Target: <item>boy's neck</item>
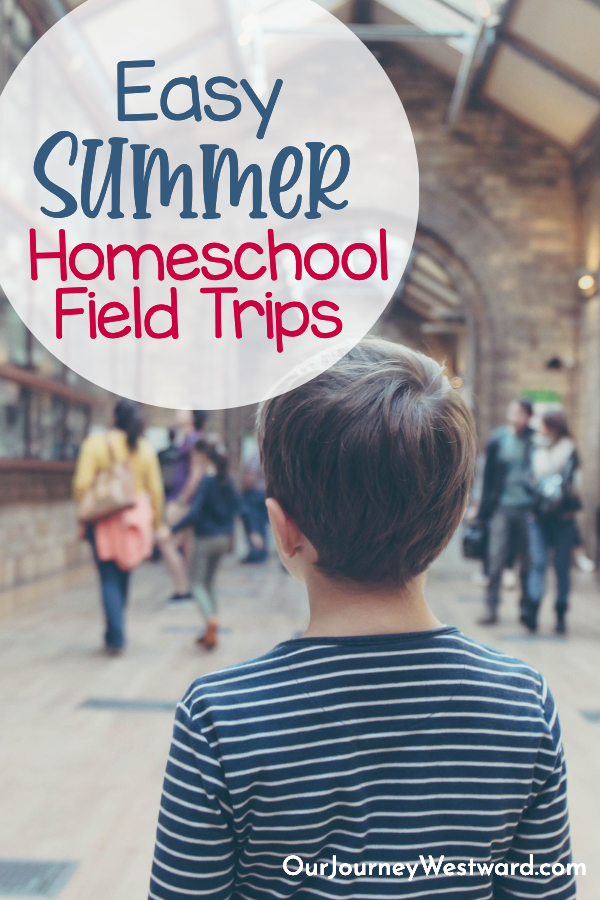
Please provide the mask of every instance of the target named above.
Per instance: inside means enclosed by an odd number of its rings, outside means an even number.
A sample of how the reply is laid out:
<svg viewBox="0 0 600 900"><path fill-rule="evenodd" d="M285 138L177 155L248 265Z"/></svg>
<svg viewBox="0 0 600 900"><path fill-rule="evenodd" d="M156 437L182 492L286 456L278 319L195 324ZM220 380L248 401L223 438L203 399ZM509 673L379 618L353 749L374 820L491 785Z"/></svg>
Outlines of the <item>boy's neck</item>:
<svg viewBox="0 0 600 900"><path fill-rule="evenodd" d="M305 637L334 637L412 633L433 630L443 625L428 607L424 594L425 576L421 576L402 589L370 589L357 584L349 585L333 582L314 572L307 583L310 611L310 624L305 633Z"/></svg>

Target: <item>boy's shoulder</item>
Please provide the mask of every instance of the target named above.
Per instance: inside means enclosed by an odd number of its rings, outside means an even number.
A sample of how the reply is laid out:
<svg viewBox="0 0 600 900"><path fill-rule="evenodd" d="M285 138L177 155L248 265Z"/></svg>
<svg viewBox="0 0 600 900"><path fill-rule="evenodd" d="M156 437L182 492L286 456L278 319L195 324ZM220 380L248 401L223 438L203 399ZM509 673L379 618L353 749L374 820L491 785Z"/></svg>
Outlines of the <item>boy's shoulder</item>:
<svg viewBox="0 0 600 900"><path fill-rule="evenodd" d="M472 654L483 664L487 666L491 672L496 672L500 678L519 676L528 679L538 687L541 697L545 689L545 680L543 676L535 667L521 659L496 649L473 638L461 632L457 632L457 638L465 648L465 652Z"/></svg>
<svg viewBox="0 0 600 900"><path fill-rule="evenodd" d="M219 711L244 706L248 703L265 703L265 713L275 692L301 675L309 674L298 670L322 663L322 656L327 655L332 646L325 640L321 643L295 641L279 644L263 655L202 676L193 681L182 702L199 716L218 717ZM510 691L510 697L515 706L537 706L542 713L548 690L545 680L538 670L524 661L482 643L456 629L451 629L423 650L423 658L419 662L430 661L432 668L443 661L441 656L448 655L443 666L453 665L462 673L463 686L479 695L484 696L497 690ZM413 648L410 653L418 652Z"/></svg>
<svg viewBox="0 0 600 900"><path fill-rule="evenodd" d="M213 701L234 699L247 691L254 693L272 684L276 677L288 672L287 659L291 652L284 644L279 644L261 656L234 664L198 677L191 685L181 702L192 711L194 708L205 707Z"/></svg>
<svg viewBox="0 0 600 900"><path fill-rule="evenodd" d="M500 702L515 722L520 721L527 729L541 727L544 732L555 709L554 699L543 674L532 665L519 658L495 649L461 633L459 637L474 660L466 665L463 686L468 683L470 693L475 685L473 693L483 701L483 709L491 702Z"/></svg>

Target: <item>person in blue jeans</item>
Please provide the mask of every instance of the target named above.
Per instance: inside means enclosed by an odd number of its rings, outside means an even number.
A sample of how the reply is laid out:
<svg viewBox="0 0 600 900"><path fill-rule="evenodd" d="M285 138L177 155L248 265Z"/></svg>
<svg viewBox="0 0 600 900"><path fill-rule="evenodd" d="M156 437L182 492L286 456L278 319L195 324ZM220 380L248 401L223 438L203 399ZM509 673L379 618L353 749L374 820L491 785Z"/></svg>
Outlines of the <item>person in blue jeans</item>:
<svg viewBox="0 0 600 900"><path fill-rule="evenodd" d="M80 450L73 484L75 501L79 503L94 483L100 472L110 470L115 460L130 467L136 497L144 495L149 499L153 513L153 526L156 533L162 528L164 494L157 455L150 443L143 436L145 425L140 409L136 403L128 399L120 399L115 406L112 427L108 432L93 433L86 438ZM124 651L126 642L125 616L130 582L130 572L122 569L114 559L100 560L96 545L98 524L91 524L81 530L81 537L85 537L91 544L99 576L105 624L104 649L107 655L113 657L119 656Z"/></svg>
<svg viewBox="0 0 600 900"><path fill-rule="evenodd" d="M507 410L507 425L494 431L487 445L481 501L477 518L488 526L488 546L486 564L487 582L485 615L477 621L482 626L497 625L503 573L506 568L514 564L516 555L520 560L521 611L528 607L527 594L529 564L527 520L532 507L532 500L529 489L531 478L531 457L533 446L534 430L529 426L534 409L527 398L519 398L510 403Z"/></svg>
<svg viewBox="0 0 600 900"><path fill-rule="evenodd" d="M106 652L112 656L120 655L125 645L125 614L128 598L130 578L131 573L120 568L114 560L102 561L97 555L94 537L94 526L88 526L86 530L86 538L91 546L100 581L103 605L106 623L106 628L104 638Z"/></svg>
<svg viewBox="0 0 600 900"><path fill-rule="evenodd" d="M528 585L528 608L523 612L522 621L530 631L536 632L540 606L545 593L549 555L553 551L557 584L556 605L556 632L563 635L566 631L566 615L568 608L571 582L570 573L572 551L578 542L578 532L573 514L581 507L576 484L579 465L576 447L571 437L565 416L559 411L552 411L543 416L539 431L539 441L532 455L533 492L540 498L538 509L530 515L528 523L530 566Z"/></svg>
<svg viewBox="0 0 600 900"><path fill-rule="evenodd" d="M268 557L267 539L268 531L268 516L266 504L266 487L264 473L260 460L259 448L253 435L246 439L244 451L242 495L240 511L248 543L248 553L242 562L246 564L253 564L265 562Z"/></svg>

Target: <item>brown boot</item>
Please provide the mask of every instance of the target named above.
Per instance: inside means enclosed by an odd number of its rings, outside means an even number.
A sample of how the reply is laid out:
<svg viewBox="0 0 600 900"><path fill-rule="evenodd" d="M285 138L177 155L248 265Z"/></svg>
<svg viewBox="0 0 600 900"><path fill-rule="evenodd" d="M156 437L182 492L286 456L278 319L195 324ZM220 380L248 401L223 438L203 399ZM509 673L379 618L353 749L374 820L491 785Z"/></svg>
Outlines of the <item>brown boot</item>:
<svg viewBox="0 0 600 900"><path fill-rule="evenodd" d="M206 632L202 636L197 639L197 643L203 646L207 650L214 650L217 644L217 639L218 623L216 619L208 620Z"/></svg>

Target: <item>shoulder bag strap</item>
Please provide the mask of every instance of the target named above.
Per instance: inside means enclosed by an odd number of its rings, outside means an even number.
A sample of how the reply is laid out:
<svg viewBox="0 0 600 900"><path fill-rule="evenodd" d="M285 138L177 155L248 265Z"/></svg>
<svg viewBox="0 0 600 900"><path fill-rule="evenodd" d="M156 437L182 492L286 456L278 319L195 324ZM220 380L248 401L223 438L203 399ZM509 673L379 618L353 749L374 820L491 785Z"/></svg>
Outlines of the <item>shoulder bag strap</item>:
<svg viewBox="0 0 600 900"><path fill-rule="evenodd" d="M116 460L114 450L112 443L110 439L110 431L108 431L106 437L106 443L108 451L110 467L112 468Z"/></svg>

